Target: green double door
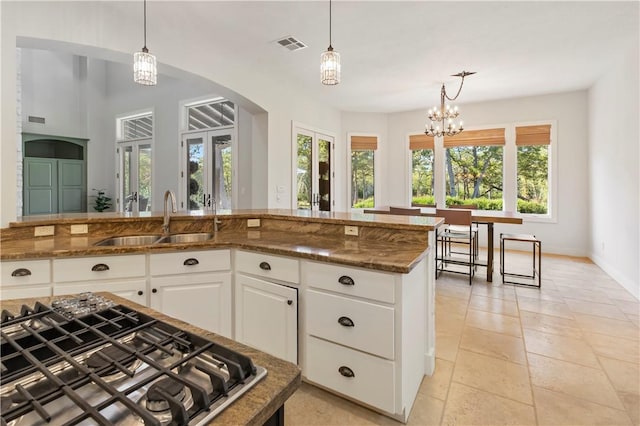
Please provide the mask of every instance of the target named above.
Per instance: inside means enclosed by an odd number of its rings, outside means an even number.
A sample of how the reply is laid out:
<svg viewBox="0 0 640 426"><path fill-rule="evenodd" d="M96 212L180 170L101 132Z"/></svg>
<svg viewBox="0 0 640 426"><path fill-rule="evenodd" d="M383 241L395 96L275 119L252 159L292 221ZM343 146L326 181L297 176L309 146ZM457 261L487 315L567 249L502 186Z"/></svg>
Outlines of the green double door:
<svg viewBox="0 0 640 426"><path fill-rule="evenodd" d="M47 214L81 212L86 212L87 189L86 184L86 162L82 160L31 157L24 157L23 192L23 215Z"/></svg>

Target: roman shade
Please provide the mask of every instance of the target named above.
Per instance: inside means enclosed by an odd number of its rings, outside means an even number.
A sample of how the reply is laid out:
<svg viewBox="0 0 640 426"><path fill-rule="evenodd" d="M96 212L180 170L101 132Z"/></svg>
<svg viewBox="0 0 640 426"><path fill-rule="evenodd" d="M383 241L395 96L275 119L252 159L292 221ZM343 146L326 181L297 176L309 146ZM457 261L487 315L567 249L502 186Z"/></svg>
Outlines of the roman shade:
<svg viewBox="0 0 640 426"><path fill-rule="evenodd" d="M351 136L351 151L360 151L377 150L378 140L377 136Z"/></svg>
<svg viewBox="0 0 640 426"><path fill-rule="evenodd" d="M495 128L493 129L471 130L466 130L455 136L451 137L445 136L444 141L444 147L447 148L461 146L500 146L505 144L505 128Z"/></svg>
<svg viewBox="0 0 640 426"><path fill-rule="evenodd" d="M428 136L425 134L418 134L416 135L409 135L410 150L416 150L429 149L434 150L434 137Z"/></svg>
<svg viewBox="0 0 640 426"><path fill-rule="evenodd" d="M550 133L551 125L534 125L530 126L516 126L516 146L522 146L547 145L551 144Z"/></svg>

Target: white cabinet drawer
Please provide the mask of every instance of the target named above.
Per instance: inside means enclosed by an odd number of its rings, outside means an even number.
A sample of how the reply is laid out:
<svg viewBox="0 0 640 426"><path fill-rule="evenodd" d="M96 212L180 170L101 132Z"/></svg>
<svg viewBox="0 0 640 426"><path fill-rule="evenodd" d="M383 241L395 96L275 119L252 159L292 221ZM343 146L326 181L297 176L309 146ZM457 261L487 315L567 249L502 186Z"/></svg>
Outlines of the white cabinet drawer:
<svg viewBox="0 0 640 426"><path fill-rule="evenodd" d="M299 261L295 259L260 253L237 250L235 254L235 268L237 272L242 272L264 277L294 283L299 283Z"/></svg>
<svg viewBox="0 0 640 426"><path fill-rule="evenodd" d="M372 356L309 336L307 340L307 379L355 399L390 413L395 413L396 388L395 383L395 371L393 362ZM348 377L349 369L353 373L353 377Z"/></svg>
<svg viewBox="0 0 640 426"><path fill-rule="evenodd" d="M90 280L101 280L130 277L142 277L146 276L146 255L129 255L125 256L108 256L80 258L53 259L53 276L54 282L66 282Z"/></svg>
<svg viewBox="0 0 640 426"><path fill-rule="evenodd" d="M361 269L345 267L323 263L304 261L302 267L302 280L310 286L337 292L347 295L361 297L388 303L394 303L394 275L389 273L377 272Z"/></svg>
<svg viewBox="0 0 640 426"><path fill-rule="evenodd" d="M390 359L394 359L394 309L389 307L320 292L307 290L307 333L373 354Z"/></svg>
<svg viewBox="0 0 640 426"><path fill-rule="evenodd" d="M231 266L230 255L230 250L210 250L208 251L192 251L168 253L154 254L150 254L150 273L152 276L181 274L189 273L206 272L225 271L230 270Z"/></svg>
<svg viewBox="0 0 640 426"><path fill-rule="evenodd" d="M30 261L9 261L0 263L0 285L5 286L43 284L47 284L51 282L50 271L50 260L34 260Z"/></svg>

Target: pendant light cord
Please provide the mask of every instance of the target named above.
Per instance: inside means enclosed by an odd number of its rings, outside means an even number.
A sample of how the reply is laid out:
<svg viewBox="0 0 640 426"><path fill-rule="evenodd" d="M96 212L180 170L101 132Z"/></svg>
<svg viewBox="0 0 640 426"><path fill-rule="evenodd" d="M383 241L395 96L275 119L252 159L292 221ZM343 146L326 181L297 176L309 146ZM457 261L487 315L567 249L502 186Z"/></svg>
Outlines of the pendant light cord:
<svg viewBox="0 0 640 426"><path fill-rule="evenodd" d="M143 5L144 10L143 14L144 18L144 48L146 48L146 0L144 0L144 7Z"/></svg>
<svg viewBox="0 0 640 426"><path fill-rule="evenodd" d="M332 45L332 4L331 0L330 1L330 26L329 30L330 38L330 42L329 46L331 49Z"/></svg>

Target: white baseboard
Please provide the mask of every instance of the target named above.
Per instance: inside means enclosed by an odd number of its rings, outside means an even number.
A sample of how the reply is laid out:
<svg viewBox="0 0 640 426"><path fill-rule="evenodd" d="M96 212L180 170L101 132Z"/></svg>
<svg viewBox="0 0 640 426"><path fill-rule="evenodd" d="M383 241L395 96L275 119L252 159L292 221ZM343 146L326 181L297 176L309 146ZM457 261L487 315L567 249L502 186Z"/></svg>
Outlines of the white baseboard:
<svg viewBox="0 0 640 426"><path fill-rule="evenodd" d="M597 265L606 273L617 282L637 299L640 300L640 283L634 281L616 268L611 265L605 260L601 257L591 252L589 258Z"/></svg>
<svg viewBox="0 0 640 426"><path fill-rule="evenodd" d="M432 376L434 372L435 368L435 348L434 348L427 353L425 353L425 375L428 376Z"/></svg>

